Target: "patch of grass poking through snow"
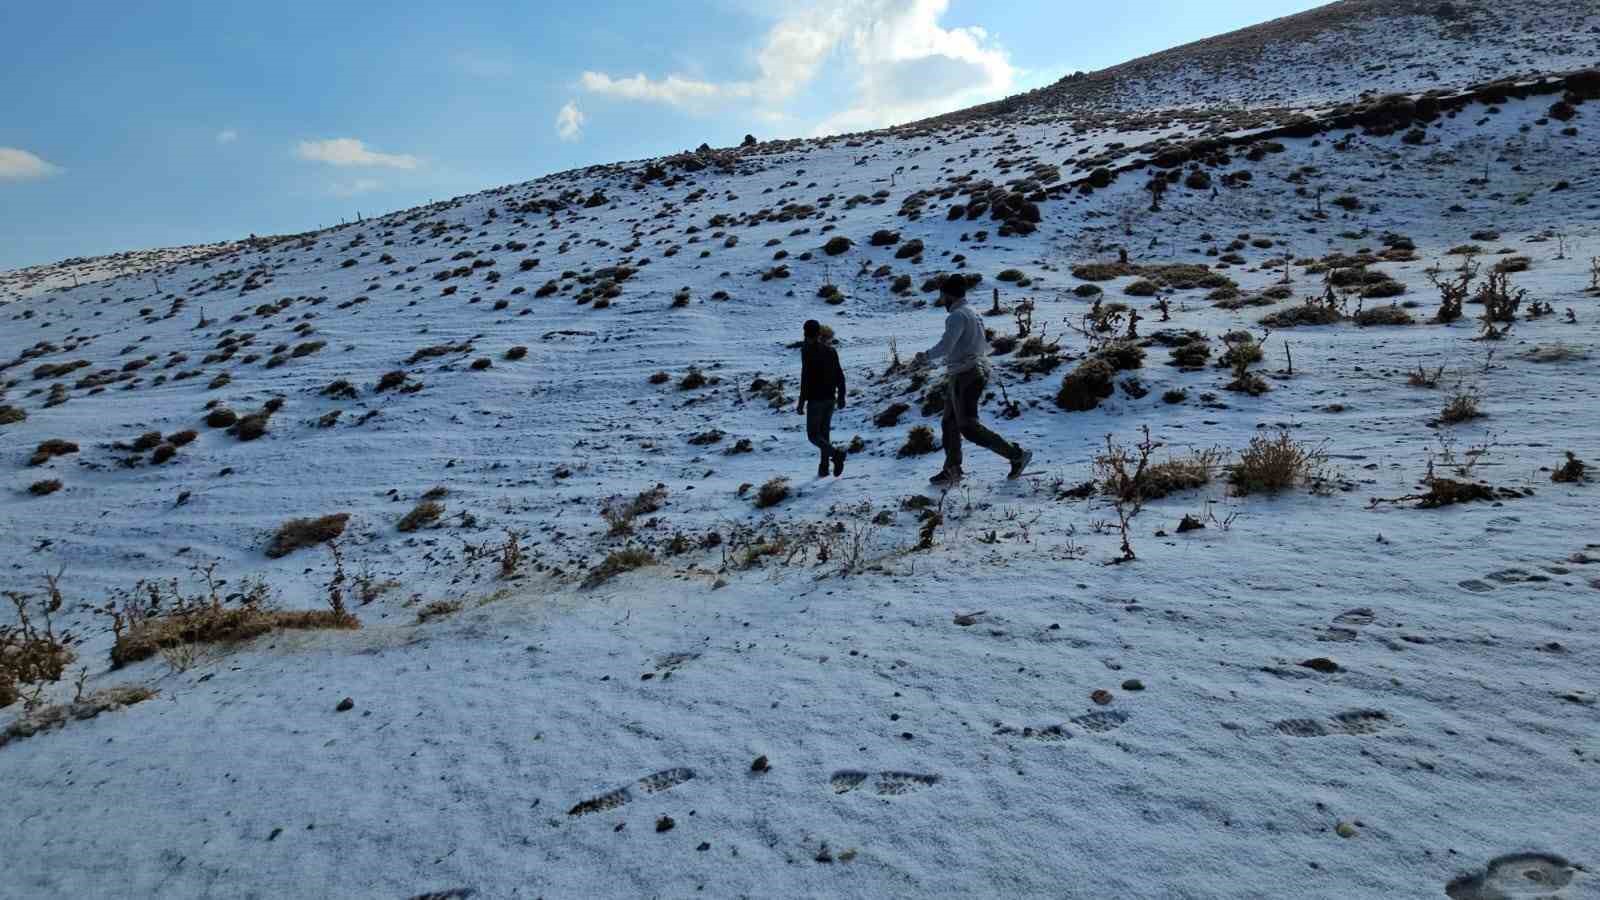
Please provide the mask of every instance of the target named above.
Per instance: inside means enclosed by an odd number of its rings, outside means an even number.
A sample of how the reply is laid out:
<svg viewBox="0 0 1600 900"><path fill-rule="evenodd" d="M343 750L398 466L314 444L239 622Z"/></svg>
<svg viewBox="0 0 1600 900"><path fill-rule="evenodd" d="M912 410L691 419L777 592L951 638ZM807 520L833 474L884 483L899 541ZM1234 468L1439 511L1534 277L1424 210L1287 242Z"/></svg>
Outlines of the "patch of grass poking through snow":
<svg viewBox="0 0 1600 900"><path fill-rule="evenodd" d="M416 504L397 524L398 530L405 533L413 532L437 522L444 512L444 506L436 501L425 499Z"/></svg>
<svg viewBox="0 0 1600 900"><path fill-rule="evenodd" d="M635 547L629 547L610 554L588 574L583 583L584 588L594 588L621 574L656 564L655 558L648 551Z"/></svg>
<svg viewBox="0 0 1600 900"><path fill-rule="evenodd" d="M5 425L16 424L25 421L27 417L26 412L20 407L5 405L0 405L0 425Z"/></svg>
<svg viewBox="0 0 1600 900"><path fill-rule="evenodd" d="M1582 484L1587 481L1587 465L1571 451L1566 451L1564 463L1552 472L1551 480L1556 483Z"/></svg>
<svg viewBox="0 0 1600 900"><path fill-rule="evenodd" d="M1485 416L1479 407L1480 397L1476 392L1469 390L1458 390L1447 402L1440 414L1439 421L1444 424L1459 424Z"/></svg>
<svg viewBox="0 0 1600 900"><path fill-rule="evenodd" d="M912 428L908 434L906 442L896 454L901 458L924 455L932 453L937 449L934 434L931 428L925 425L919 425Z"/></svg>
<svg viewBox="0 0 1600 900"><path fill-rule="evenodd" d="M350 517L349 513L339 513L315 518L297 518L284 523L277 531L265 550L265 554L270 558L280 558L302 548L330 541L342 535Z"/></svg>
<svg viewBox="0 0 1600 900"><path fill-rule="evenodd" d="M1276 437L1256 436L1240 454L1239 461L1229 469L1229 482L1237 496L1248 496L1254 494L1277 494L1314 480L1326 458L1322 450L1310 447L1293 439L1287 432L1280 432Z"/></svg>
<svg viewBox="0 0 1600 900"><path fill-rule="evenodd" d="M92 719L103 713L118 710L150 699L157 695L156 690L140 685L131 685L104 689L74 700L70 703L47 706L33 710L10 724L0 734L0 748L10 742L62 727L69 721Z"/></svg>
<svg viewBox="0 0 1600 900"><path fill-rule="evenodd" d="M758 491L755 506L760 509L767 509L778 505L788 498L790 494L788 479L782 476L771 479L762 485Z"/></svg>

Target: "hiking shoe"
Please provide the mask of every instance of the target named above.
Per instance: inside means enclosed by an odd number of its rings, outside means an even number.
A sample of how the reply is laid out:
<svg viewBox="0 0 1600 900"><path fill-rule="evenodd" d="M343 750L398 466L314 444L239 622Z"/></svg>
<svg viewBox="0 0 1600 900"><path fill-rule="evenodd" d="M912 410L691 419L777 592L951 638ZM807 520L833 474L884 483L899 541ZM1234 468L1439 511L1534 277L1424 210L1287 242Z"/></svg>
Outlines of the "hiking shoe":
<svg viewBox="0 0 1600 900"><path fill-rule="evenodd" d="M845 451L836 449L833 454L832 463L832 473L834 477L838 477L842 474L847 456Z"/></svg>
<svg viewBox="0 0 1600 900"><path fill-rule="evenodd" d="M829 474L829 461L825 456L819 463L817 474L818 478L826 478Z"/></svg>
<svg viewBox="0 0 1600 900"><path fill-rule="evenodd" d="M1033 454L1031 451L1021 450L1017 457L1012 460L1010 470L1008 476L1008 480L1015 480L1022 476L1033 459Z"/></svg>
<svg viewBox="0 0 1600 900"><path fill-rule="evenodd" d="M941 488L952 487L960 483L962 479L962 474L960 470L951 471L949 470L944 470L930 478L930 484Z"/></svg>

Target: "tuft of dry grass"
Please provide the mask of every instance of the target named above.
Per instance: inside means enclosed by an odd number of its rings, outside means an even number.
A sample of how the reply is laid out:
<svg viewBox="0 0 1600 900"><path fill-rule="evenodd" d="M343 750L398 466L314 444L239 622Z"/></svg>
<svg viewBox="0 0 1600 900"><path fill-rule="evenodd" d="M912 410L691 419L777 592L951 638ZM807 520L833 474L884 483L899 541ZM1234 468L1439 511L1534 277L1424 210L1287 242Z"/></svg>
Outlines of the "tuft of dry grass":
<svg viewBox="0 0 1600 900"><path fill-rule="evenodd" d="M899 450L897 454L901 458L929 454L937 449L934 434L931 428L925 425L919 425L913 427L908 434L907 441Z"/></svg>
<svg viewBox="0 0 1600 900"><path fill-rule="evenodd" d="M1559 342L1552 344L1538 345L1524 354L1524 358L1532 362L1541 363L1554 363L1588 359L1589 353L1583 348Z"/></svg>
<svg viewBox="0 0 1600 900"><path fill-rule="evenodd" d="M1557 483L1581 484L1587 481L1587 465L1571 451L1565 451L1565 461L1552 473L1551 480Z"/></svg>
<svg viewBox="0 0 1600 900"><path fill-rule="evenodd" d="M331 541L343 533L350 517L349 513L338 513L316 518L299 518L290 520L281 526L267 546L265 553L269 558L280 558L301 548Z"/></svg>
<svg viewBox="0 0 1600 900"><path fill-rule="evenodd" d="M1229 471L1229 481L1237 495L1274 494L1287 490L1313 478L1325 457L1320 449L1310 448L1294 439L1285 430L1274 437L1258 436L1252 439L1248 447L1240 453L1240 459Z"/></svg>
<svg viewBox="0 0 1600 900"><path fill-rule="evenodd" d="M1476 392L1469 390L1458 390L1447 402L1440 415L1439 421L1445 424L1458 424L1479 418L1484 415L1479 406L1480 397Z"/></svg>
<svg viewBox="0 0 1600 900"><path fill-rule="evenodd" d="M35 482L28 487L28 492L34 496L45 496L59 491L63 486L63 482L58 479L48 479Z"/></svg>
<svg viewBox="0 0 1600 900"><path fill-rule="evenodd" d="M775 477L762 485L758 491L755 506L762 509L773 507L781 503L789 497L789 488L788 479L784 477Z"/></svg>
<svg viewBox="0 0 1600 900"><path fill-rule="evenodd" d="M464 605L458 600L438 600L425 605L417 613L417 624L423 624L433 619L446 617L460 611Z"/></svg>
<svg viewBox="0 0 1600 900"><path fill-rule="evenodd" d="M26 411L19 407L7 405L0 405L0 425L5 425L16 424L25 421L27 417Z"/></svg>
<svg viewBox="0 0 1600 900"><path fill-rule="evenodd" d="M36 448L28 463L29 466L41 466L57 456L67 455L79 452L79 446L75 443L59 439L52 439L41 442Z"/></svg>
<svg viewBox="0 0 1600 900"><path fill-rule="evenodd" d="M1083 361L1064 377L1055 400L1057 406L1063 410L1083 412L1096 408L1102 400L1111 397L1115 390L1114 381L1117 371L1113 364L1101 358L1095 357Z"/></svg>
<svg viewBox="0 0 1600 900"><path fill-rule="evenodd" d="M656 559L647 551L634 547L629 547L610 554L590 572L583 583L586 588L596 587L623 573L656 564Z"/></svg>
<svg viewBox="0 0 1600 900"><path fill-rule="evenodd" d="M399 531L409 533L437 522L444 512L444 506L436 501L426 499L419 502L398 522L397 527Z"/></svg>

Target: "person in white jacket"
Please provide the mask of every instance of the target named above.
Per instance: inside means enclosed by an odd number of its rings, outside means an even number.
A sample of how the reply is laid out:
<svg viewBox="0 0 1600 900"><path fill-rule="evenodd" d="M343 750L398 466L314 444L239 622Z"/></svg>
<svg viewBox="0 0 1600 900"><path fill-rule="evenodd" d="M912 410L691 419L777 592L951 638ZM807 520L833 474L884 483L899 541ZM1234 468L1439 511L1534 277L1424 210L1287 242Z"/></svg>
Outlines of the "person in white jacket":
<svg viewBox="0 0 1600 900"><path fill-rule="evenodd" d="M1022 475L1033 458L1032 453L1004 439L979 422L979 408L990 374L988 361L989 343L982 321L966 302L967 281L963 275L950 274L941 283L941 304L948 310L943 337L935 346L915 357L914 364L921 365L934 360L945 360L947 369L946 393L942 427L946 460L944 469L929 480L933 485L948 487L959 483L962 477L962 437L1007 459L1011 464L1008 478L1015 479Z"/></svg>

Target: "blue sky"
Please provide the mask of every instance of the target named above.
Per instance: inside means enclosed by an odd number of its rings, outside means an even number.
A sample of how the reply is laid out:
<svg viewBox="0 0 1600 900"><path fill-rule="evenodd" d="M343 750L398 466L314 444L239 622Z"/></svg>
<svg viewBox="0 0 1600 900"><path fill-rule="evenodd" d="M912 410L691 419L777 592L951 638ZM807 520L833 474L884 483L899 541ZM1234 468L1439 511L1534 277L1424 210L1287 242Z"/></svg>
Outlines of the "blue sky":
<svg viewBox="0 0 1600 900"><path fill-rule="evenodd" d="M504 0L345 2L338 0L148 0L138 3L9 0L0 14L0 269L139 248L302 231L594 163L661 155L699 145L728 146L749 133L765 138L861 130L941 112L1047 84L1074 70L1093 70L1174 45L1320 5L1306 0L1150 0L1125 6L1075 0L840 0L539 3Z"/></svg>

